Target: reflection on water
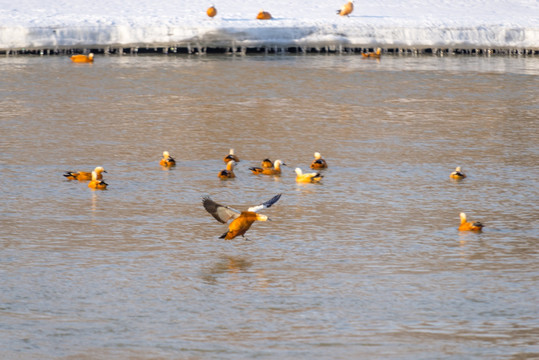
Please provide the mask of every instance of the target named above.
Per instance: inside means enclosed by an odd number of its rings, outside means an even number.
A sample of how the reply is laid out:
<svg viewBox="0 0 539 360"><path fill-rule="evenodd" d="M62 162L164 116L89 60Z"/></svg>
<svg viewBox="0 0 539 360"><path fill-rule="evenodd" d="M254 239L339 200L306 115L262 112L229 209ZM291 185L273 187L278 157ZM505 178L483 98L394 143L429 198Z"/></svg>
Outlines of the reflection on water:
<svg viewBox="0 0 539 360"><path fill-rule="evenodd" d="M529 358L537 354L538 241L538 140L537 59L522 57L384 57L378 62L352 56L307 56L152 56L98 57L92 66L76 66L64 57L12 57L1 59L0 166L2 176L0 255L0 358L279 358ZM284 194L278 203L264 211L273 221L256 223L249 231L249 240L218 240L227 227L215 221L201 206L201 197L208 194L216 201L241 210L279 193ZM105 166L108 191L91 191L85 182L63 180L64 170L91 168ZM316 150L330 163L320 184L296 184L294 168L308 169ZM288 164L281 176L255 176L248 170L265 158L281 159ZM216 176L230 147L241 157L232 180L220 181ZM457 232L461 211L487 225L481 234ZM163 169L158 163L165 149L177 160L176 168ZM463 166L468 178L455 182L448 177L456 166Z"/></svg>

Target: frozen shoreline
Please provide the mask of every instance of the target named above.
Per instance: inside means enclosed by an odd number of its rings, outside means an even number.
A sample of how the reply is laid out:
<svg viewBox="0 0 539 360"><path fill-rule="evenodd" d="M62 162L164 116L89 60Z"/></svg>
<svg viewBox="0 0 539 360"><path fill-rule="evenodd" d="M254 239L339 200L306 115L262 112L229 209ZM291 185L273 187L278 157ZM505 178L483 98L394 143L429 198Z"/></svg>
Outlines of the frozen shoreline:
<svg viewBox="0 0 539 360"><path fill-rule="evenodd" d="M204 53L208 49L224 52L240 52L253 51L276 52L282 50L346 52L379 47L399 51L418 53L425 52L436 53L537 54L539 50L539 2L528 0L472 0L460 2L456 0L373 0L367 4L356 0L356 9L350 17L338 17L333 10L346 0L325 1L321 0L297 0L292 3L287 0L271 0L266 5L274 16L272 20L262 21L253 19L259 5L233 0L222 0L216 5L220 12L216 18L210 19L205 14L206 5L180 0L174 2L167 0L157 4L148 0L95 0L91 3L75 0L68 2L41 0L22 0L16 4L7 0L0 0L0 53L53 53L94 49L105 52L137 52L137 49L157 48L164 52L176 50ZM296 8L309 11L290 12Z"/></svg>
<svg viewBox="0 0 539 360"><path fill-rule="evenodd" d="M118 26L85 27L51 27L28 29L11 29L12 35L3 30L0 39L0 53L49 53L82 52L91 49L98 52L119 53L135 53L141 51L160 52L164 53L177 51L189 53L224 52L236 52L241 53L257 51L266 52L354 52L380 47L386 52L400 52L444 54L516 54L539 55L539 46L528 40L539 37L539 30L501 27L483 28L438 29L410 27L402 28L390 27L379 29L374 33L369 27L357 28L336 28L331 32L320 32L320 29L311 27L295 28L266 27L260 28L211 28L153 27L134 29ZM26 42L9 41L9 38L24 38Z"/></svg>

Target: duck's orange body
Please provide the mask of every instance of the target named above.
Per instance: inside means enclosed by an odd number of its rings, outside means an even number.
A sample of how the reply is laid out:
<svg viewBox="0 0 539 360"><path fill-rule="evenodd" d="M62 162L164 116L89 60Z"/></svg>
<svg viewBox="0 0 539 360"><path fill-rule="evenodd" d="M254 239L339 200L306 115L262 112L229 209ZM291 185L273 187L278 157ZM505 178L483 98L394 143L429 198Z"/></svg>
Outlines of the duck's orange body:
<svg viewBox="0 0 539 360"><path fill-rule="evenodd" d="M216 16L217 15L217 11L215 7L213 6L212 6L208 8L206 12L209 17L212 18Z"/></svg>
<svg viewBox="0 0 539 360"><path fill-rule="evenodd" d="M226 164L227 163L230 161L240 162L240 160L238 156L234 154L234 149L230 149L229 152L229 154L224 157L223 160Z"/></svg>
<svg viewBox="0 0 539 360"><path fill-rule="evenodd" d="M68 180L72 180L87 181L92 179L92 172L86 172L82 171L76 172L72 171L68 171L63 174L64 178L65 176ZM97 180L101 180L102 178L102 173L105 172L104 168L99 166L94 169L97 175Z"/></svg>
<svg viewBox="0 0 539 360"><path fill-rule="evenodd" d="M379 48L377 48L375 52L362 53L362 56L366 58L380 58L381 56L381 49Z"/></svg>
<svg viewBox="0 0 539 360"><path fill-rule="evenodd" d="M235 178L235 173L234 175L233 169L235 165L235 161L229 161L227 164L226 168L225 170L221 170L218 174L218 177L222 179L226 179Z"/></svg>
<svg viewBox="0 0 539 360"><path fill-rule="evenodd" d="M228 231L219 237L226 240L230 240L238 236L243 236L255 221L267 221L264 219L265 215L261 215L253 212L245 211L240 213L242 214L230 223Z"/></svg>
<svg viewBox="0 0 539 360"><path fill-rule="evenodd" d="M160 161L160 165L166 167L172 167L176 165L176 164L175 160L170 156L170 154L166 151L163 152L163 157Z"/></svg>
<svg viewBox="0 0 539 360"><path fill-rule="evenodd" d="M253 174L258 175L262 174L265 175L280 175L281 173L281 165L286 165L280 160L276 160L273 165L274 166L270 168L252 167L248 169L251 170Z"/></svg>
<svg viewBox="0 0 539 360"><path fill-rule="evenodd" d="M266 11L260 11L257 15L256 19L261 20L267 20L272 19L272 17L270 13Z"/></svg>
<svg viewBox="0 0 539 360"><path fill-rule="evenodd" d="M321 154L317 152L315 152L314 155L315 159L313 161L310 166L312 170L313 169L325 169L327 168L327 164L325 160L321 158Z"/></svg>
<svg viewBox="0 0 539 360"><path fill-rule="evenodd" d="M107 188L108 184L103 181L104 180L99 180L97 179L97 175L95 171L93 171L92 174L92 179L88 185L89 188L93 189L104 190Z"/></svg>
<svg viewBox="0 0 539 360"><path fill-rule="evenodd" d="M467 221L467 218L465 213L460 213L460 218L461 222L459 227L458 230L461 231L470 231L481 232L484 226L482 223L477 221L472 223Z"/></svg>
<svg viewBox="0 0 539 360"><path fill-rule="evenodd" d="M337 10L337 14L341 16L347 16L352 13L354 9L353 2L354 1L349 1L340 8L342 9Z"/></svg>
<svg viewBox="0 0 539 360"><path fill-rule="evenodd" d="M296 176L296 182L303 183L315 183L320 182L320 180L324 177L319 173L306 173L304 174L300 168L296 168L295 171L297 175Z"/></svg>
<svg viewBox="0 0 539 360"><path fill-rule="evenodd" d="M80 54L71 56L71 60L76 63L92 63L94 60L94 55L95 54L91 53L87 55Z"/></svg>
<svg viewBox="0 0 539 360"><path fill-rule="evenodd" d="M459 180L466 178L466 176L462 171L460 166L459 166L450 174L450 178L452 179Z"/></svg>

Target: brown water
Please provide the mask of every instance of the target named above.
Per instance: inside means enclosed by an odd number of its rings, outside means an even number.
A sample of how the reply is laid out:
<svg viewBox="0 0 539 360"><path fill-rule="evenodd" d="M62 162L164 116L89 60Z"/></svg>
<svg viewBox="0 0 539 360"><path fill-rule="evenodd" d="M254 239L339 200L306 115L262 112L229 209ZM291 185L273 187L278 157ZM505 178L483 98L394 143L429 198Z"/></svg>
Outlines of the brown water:
<svg viewBox="0 0 539 360"><path fill-rule="evenodd" d="M354 56L150 56L98 57L93 65L75 65L64 57L8 57L0 59L1 203L0 265L0 359L251 359L349 359L353 358L446 359L525 359L539 356L539 207L539 91L539 59L499 57L384 57L379 63ZM201 207L202 195L241 209L264 201L281 192L281 201L264 212L274 221L254 224L247 234L250 241L239 238L227 242L217 238L226 230ZM90 170L99 165L105 166L108 191L91 191L84 183L64 181L65 170ZM321 184L296 185L293 170L297 165L306 171L316 150L330 163ZM267 157L288 163L281 177L256 177L248 169ZM234 180L222 181L216 178L230 147L241 157ZM457 232L460 211L487 225L481 234ZM157 165L164 149L177 159L179 166L167 171ZM461 182L450 181L448 174L460 165L469 176Z"/></svg>

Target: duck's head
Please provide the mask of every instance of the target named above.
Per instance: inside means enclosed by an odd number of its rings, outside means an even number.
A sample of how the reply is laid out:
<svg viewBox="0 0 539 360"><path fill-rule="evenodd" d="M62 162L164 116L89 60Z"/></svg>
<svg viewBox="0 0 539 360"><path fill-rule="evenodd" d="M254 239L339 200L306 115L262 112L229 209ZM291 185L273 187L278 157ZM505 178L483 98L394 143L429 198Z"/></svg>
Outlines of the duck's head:
<svg viewBox="0 0 539 360"><path fill-rule="evenodd" d="M462 170L460 166L457 166L455 170L457 172L461 172L461 170Z"/></svg>
<svg viewBox="0 0 539 360"><path fill-rule="evenodd" d="M463 223L467 221L467 218L465 213L463 212L462 211L459 215L460 217L461 223Z"/></svg>
<svg viewBox="0 0 539 360"><path fill-rule="evenodd" d="M297 167L296 169L295 167L295 173L299 176L301 176L303 174L301 168Z"/></svg>
<svg viewBox="0 0 539 360"><path fill-rule="evenodd" d="M89 59L93 59L94 55L93 53L89 53L88 57Z"/></svg>
<svg viewBox="0 0 539 360"><path fill-rule="evenodd" d="M99 166L95 168L94 171L99 174L100 173L104 172L107 173L107 172L103 167Z"/></svg>
<svg viewBox="0 0 539 360"><path fill-rule="evenodd" d="M321 154L319 152L315 152L314 155L315 159L317 159L317 160L321 158Z"/></svg>
<svg viewBox="0 0 539 360"><path fill-rule="evenodd" d="M168 151L164 151L163 153L163 157L166 158L168 158L170 155Z"/></svg>

